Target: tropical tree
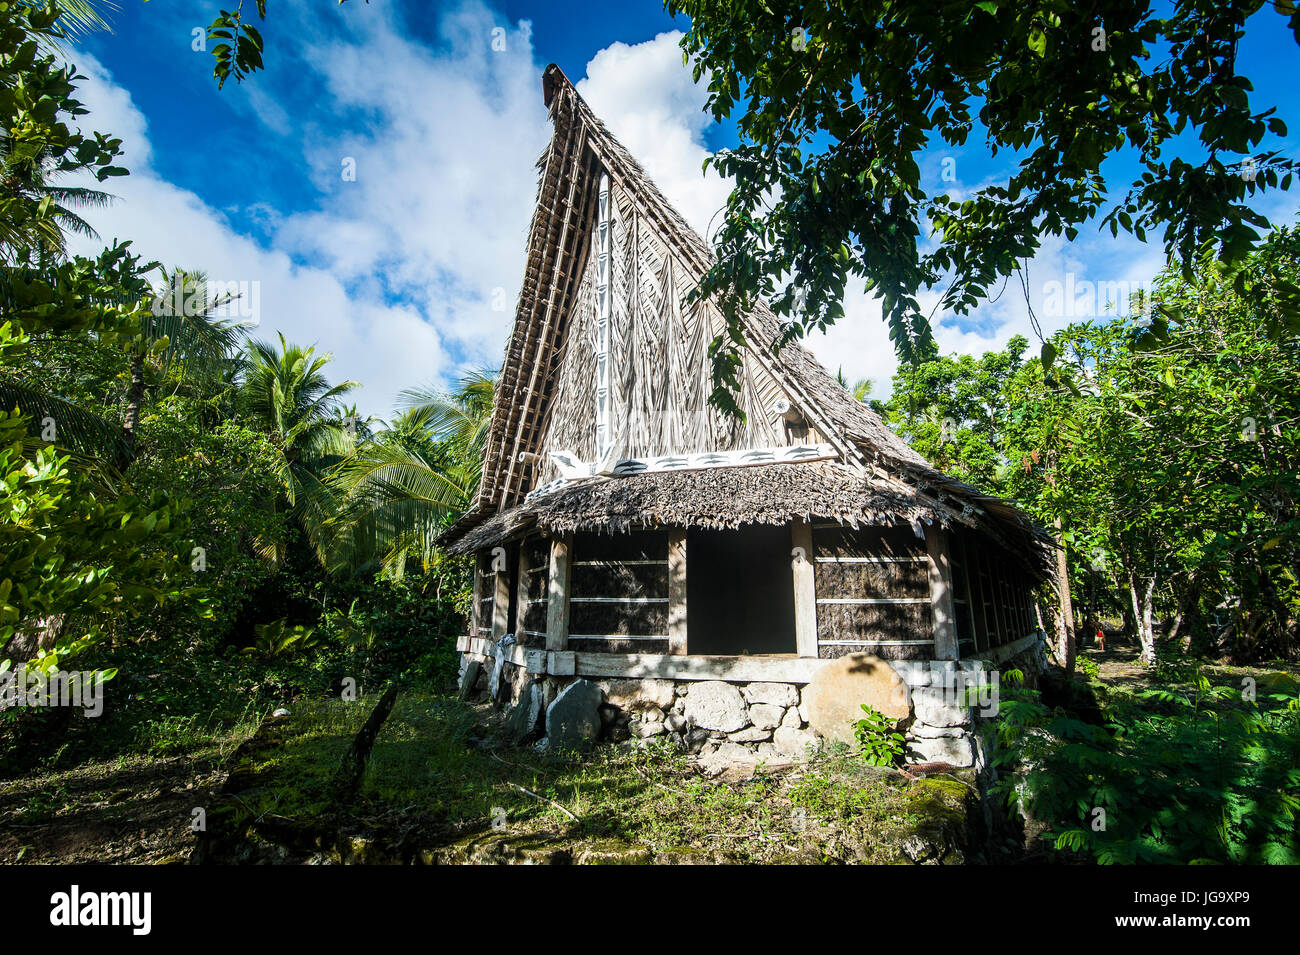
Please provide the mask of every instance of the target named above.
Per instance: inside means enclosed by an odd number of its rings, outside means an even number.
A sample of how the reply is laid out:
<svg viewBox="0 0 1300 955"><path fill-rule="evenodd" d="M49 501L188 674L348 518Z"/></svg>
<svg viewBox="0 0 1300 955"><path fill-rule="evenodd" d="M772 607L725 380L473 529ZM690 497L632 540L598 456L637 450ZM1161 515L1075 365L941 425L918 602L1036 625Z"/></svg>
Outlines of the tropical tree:
<svg viewBox="0 0 1300 955"><path fill-rule="evenodd" d="M1168 4L1114 0L1025 4L1003 0L836 0L823 3L775 0L761 4L668 0L666 8L691 20L681 46L710 91L706 109L714 119L735 121L738 143L708 160L734 186L714 242L718 258L695 294L717 298L729 324L714 346L715 403L734 411L735 356L744 338L741 320L757 296L768 298L792 337L843 319L843 298L852 279L878 295L897 353L904 364L923 360L934 346L929 316L917 299L922 289L939 288L942 312L969 312L1053 236L1073 240L1091 219L1113 233L1160 234L1166 254L1188 268L1208 245L1233 263L1249 252L1269 222L1248 204L1259 191L1290 187L1294 162L1281 153L1288 128L1273 108L1255 108L1236 51L1249 19L1267 0L1176 0ZM1138 174L1114 192L1100 168L1107 158L1123 151L1135 158ZM966 158L976 148L989 157L1008 157L1007 169L992 176L966 173ZM1300 4L1272 3L1300 40Z"/></svg>
<svg viewBox="0 0 1300 955"><path fill-rule="evenodd" d="M153 359L161 373L208 383L218 381L235 363L235 355L243 338L240 326L219 316L219 312L235 299L234 293L212 296L205 272L160 267L162 280L148 311L142 314L140 335L129 347L130 363L123 428L130 443L134 444L147 387L145 371L146 361Z"/></svg>
<svg viewBox="0 0 1300 955"><path fill-rule="evenodd" d="M282 332L279 336L279 346L258 340L248 343L248 362L240 390L240 410L249 418L251 426L271 436L280 453L277 471L286 502L323 560L325 552L325 527L336 509L330 488L323 480L327 472L354 450L354 440L339 415L339 400L359 385L354 380L331 385L323 370L333 356L287 342ZM286 541L263 540L259 546L266 557L280 562L285 555Z"/></svg>
<svg viewBox="0 0 1300 955"><path fill-rule="evenodd" d="M391 426L363 444L337 469L331 481L341 505L333 537L335 566L354 568L375 565L384 573L400 577L411 559L427 570L436 555L435 539L444 527L468 508L478 488L496 375L477 371L463 377L457 390L449 394L427 388L402 392L403 412Z"/></svg>
<svg viewBox="0 0 1300 955"><path fill-rule="evenodd" d="M52 51L65 37L62 26L70 20L56 5L8 4L0 20L0 87L6 91L5 124L0 127L0 261L9 264L58 260L65 249L65 229L93 235L91 228L73 210L73 206L102 205L110 197L90 187L63 184L60 180L76 175L92 177L100 182L128 172L113 163L120 150L121 141L99 133L84 135L68 124L86 111L73 96L77 81L84 78Z"/></svg>
<svg viewBox="0 0 1300 955"><path fill-rule="evenodd" d="M859 403L866 403L871 393L874 389L874 382L869 378L859 379L851 385L845 377L841 366L837 371L836 378L839 384L850 392Z"/></svg>

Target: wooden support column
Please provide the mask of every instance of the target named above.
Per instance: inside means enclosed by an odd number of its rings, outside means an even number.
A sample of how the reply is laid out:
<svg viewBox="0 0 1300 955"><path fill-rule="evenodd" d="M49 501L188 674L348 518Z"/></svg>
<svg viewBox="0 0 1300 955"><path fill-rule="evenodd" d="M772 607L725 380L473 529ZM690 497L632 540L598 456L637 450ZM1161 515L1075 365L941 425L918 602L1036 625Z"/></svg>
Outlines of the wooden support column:
<svg viewBox="0 0 1300 955"><path fill-rule="evenodd" d="M509 622L511 580L509 571L510 565L508 553L504 548L493 548L492 565L495 576L495 588L492 623L492 640L500 640L508 632Z"/></svg>
<svg viewBox="0 0 1300 955"><path fill-rule="evenodd" d="M685 529L670 529L668 533L668 623L669 653L673 655L684 655L688 654L687 603L687 533Z"/></svg>
<svg viewBox="0 0 1300 955"><path fill-rule="evenodd" d="M481 558L476 553L473 562L473 603L470 616L469 636L477 639L480 635L479 629L482 625L481 617L482 585Z"/></svg>
<svg viewBox="0 0 1300 955"><path fill-rule="evenodd" d="M548 585L546 650L561 651L567 648L569 624L569 596L571 569L572 535L553 539L551 544Z"/></svg>
<svg viewBox="0 0 1300 955"><path fill-rule="evenodd" d="M521 644L525 642L525 636L523 632L531 594L529 590L530 583L528 575L529 569L529 557L528 542L526 538L520 544L517 564L516 603L516 611L515 630L517 641Z"/></svg>
<svg viewBox="0 0 1300 955"><path fill-rule="evenodd" d="M815 570L811 525L807 520L795 519L792 524L792 567L794 594L796 645L798 656L816 658L819 654L816 609Z"/></svg>
<svg viewBox="0 0 1300 955"><path fill-rule="evenodd" d="M982 651L980 636L976 619L976 597L974 586L977 581L973 582L972 577L977 571L973 564L969 549L967 538L963 535L961 544L963 579L965 590L966 609L971 633L972 648L977 655Z"/></svg>
<svg viewBox="0 0 1300 955"><path fill-rule="evenodd" d="M952 574L948 556L948 535L937 526L931 525L926 528L926 537L936 660L954 660L959 658L959 651L952 583Z"/></svg>

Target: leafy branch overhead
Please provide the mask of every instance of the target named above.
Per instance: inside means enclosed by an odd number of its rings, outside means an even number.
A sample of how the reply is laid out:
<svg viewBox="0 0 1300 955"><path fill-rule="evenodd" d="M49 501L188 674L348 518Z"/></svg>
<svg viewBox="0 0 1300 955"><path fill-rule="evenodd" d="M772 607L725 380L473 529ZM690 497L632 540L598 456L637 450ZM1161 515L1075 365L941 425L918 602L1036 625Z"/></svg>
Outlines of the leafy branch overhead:
<svg viewBox="0 0 1300 955"><path fill-rule="evenodd" d="M220 89L231 77L239 84L246 76L263 68L264 41L259 30L243 17L243 0L232 10L222 10L206 30L206 36L211 46L211 52L215 58L214 75ZM266 0L254 0L258 21L266 21ZM340 6L347 0L339 0Z"/></svg>
<svg viewBox="0 0 1300 955"><path fill-rule="evenodd" d="M934 349L930 317L917 298L926 289L942 289L936 310L969 313L1051 237L1074 239L1091 219L1115 235L1158 236L1167 254L1189 271L1207 248L1230 263L1242 259L1270 224L1246 203L1263 191L1289 188L1295 164L1265 142L1288 134L1275 109L1253 109L1251 80L1237 70L1236 51L1247 21L1266 0L1178 0L1158 15L1154 5L1127 0L1012 2L1008 0L842 0L811 5L782 0L757 4L667 0L668 11L692 19L681 45L697 79L708 82L708 112L736 124L739 143L707 161L735 183L714 241L718 259L695 295L717 298L731 329L715 343L715 402L727 408L728 359L743 338L739 319L758 297L765 297L786 323L786 340L838 322L851 278L878 296L897 354L907 364L926 358ZM949 150L952 162L972 147L1015 164L1003 180L956 193L953 177L931 167L935 149ZM1112 193L1100 166L1121 151L1135 155L1141 174ZM1300 14L1291 2L1270 3L1300 42Z"/></svg>

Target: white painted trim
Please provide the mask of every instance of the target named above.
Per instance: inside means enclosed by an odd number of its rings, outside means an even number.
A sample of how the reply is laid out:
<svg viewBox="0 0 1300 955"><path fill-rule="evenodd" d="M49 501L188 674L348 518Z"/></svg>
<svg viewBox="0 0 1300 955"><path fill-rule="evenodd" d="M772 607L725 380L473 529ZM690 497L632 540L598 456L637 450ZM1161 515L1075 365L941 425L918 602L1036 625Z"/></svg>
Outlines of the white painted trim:
<svg viewBox="0 0 1300 955"><path fill-rule="evenodd" d="M507 659L518 666L543 666L553 675L575 675L602 678L670 679L682 681L703 680L721 680L733 682L766 682L809 683L821 668L836 662L832 659L791 656L703 656L635 653L624 654L584 651L550 652L524 648L516 644L508 648ZM1043 638L1036 632L979 656L958 661L912 660L887 661L909 685L922 685L915 676L922 669L929 672L937 666L974 672L1027 651ZM469 638L466 653L481 659L493 659L496 649L495 642L482 638ZM467 642L460 638L458 647Z"/></svg>
<svg viewBox="0 0 1300 955"><path fill-rule="evenodd" d="M620 566L666 566L668 560L610 560L574 561L572 566L601 566L605 567Z"/></svg>
<svg viewBox="0 0 1300 955"><path fill-rule="evenodd" d="M570 603L632 603L637 604L660 603L668 603L669 598L633 597L570 597Z"/></svg>
<svg viewBox="0 0 1300 955"><path fill-rule="evenodd" d="M569 634L569 640L580 639L625 640L668 640L668 634L658 635L613 634Z"/></svg>
<svg viewBox="0 0 1300 955"><path fill-rule="evenodd" d="M864 604L869 605L930 603L930 597L923 598L818 598L817 603L822 604L840 604L853 605Z"/></svg>
<svg viewBox="0 0 1300 955"><path fill-rule="evenodd" d="M927 561L927 556L917 557L816 557L814 561L818 563L839 564L881 564L904 563L922 563Z"/></svg>
<svg viewBox="0 0 1300 955"><path fill-rule="evenodd" d="M597 341L595 354L596 374L596 406L595 439L596 455L598 459L604 456L613 443L609 360L611 339L612 261L612 214L609 176L603 173L599 182L597 235L597 318Z"/></svg>
<svg viewBox="0 0 1300 955"><path fill-rule="evenodd" d="M825 646L930 646L934 645L934 640L820 640L818 645Z"/></svg>
<svg viewBox="0 0 1300 955"><path fill-rule="evenodd" d="M809 463L839 458L832 445L822 443L762 448L714 451L680 455L664 455L651 458L623 458L607 462L599 458L596 462L582 462L570 451L549 452L550 457L560 471L561 477L533 490L525 497L525 501L561 488L573 481L597 477L616 478L648 473L756 466L775 463Z"/></svg>

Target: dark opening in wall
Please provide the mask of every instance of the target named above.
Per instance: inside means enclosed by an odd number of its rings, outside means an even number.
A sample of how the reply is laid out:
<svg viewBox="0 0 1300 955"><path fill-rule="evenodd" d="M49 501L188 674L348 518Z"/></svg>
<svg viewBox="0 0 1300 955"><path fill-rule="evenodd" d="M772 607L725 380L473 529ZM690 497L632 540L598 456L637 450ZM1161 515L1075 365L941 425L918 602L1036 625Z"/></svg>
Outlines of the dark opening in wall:
<svg viewBox="0 0 1300 955"><path fill-rule="evenodd" d="M794 592L791 557L791 532L789 527L749 526L734 530L715 531L690 529L687 535L687 638L689 654L794 654L797 650L794 616Z"/></svg>

